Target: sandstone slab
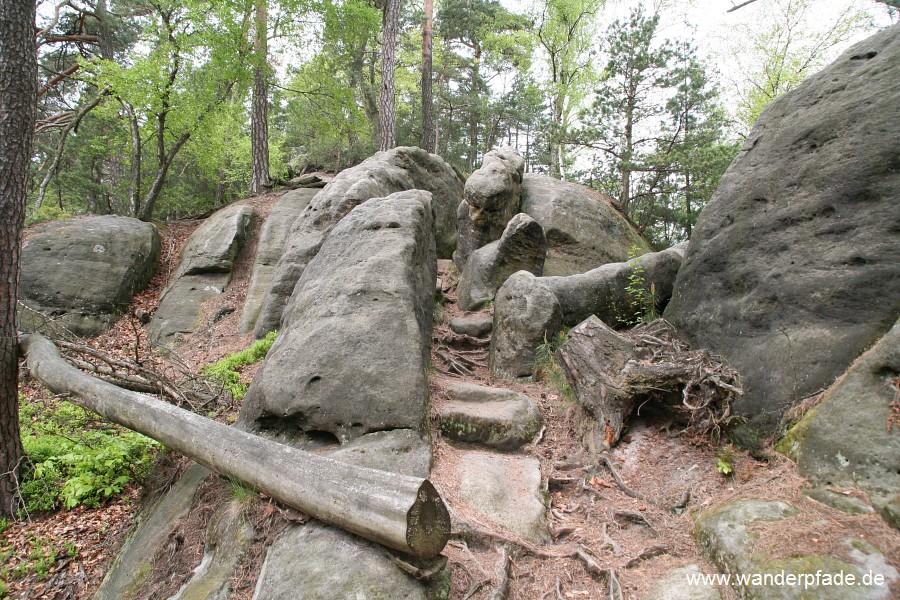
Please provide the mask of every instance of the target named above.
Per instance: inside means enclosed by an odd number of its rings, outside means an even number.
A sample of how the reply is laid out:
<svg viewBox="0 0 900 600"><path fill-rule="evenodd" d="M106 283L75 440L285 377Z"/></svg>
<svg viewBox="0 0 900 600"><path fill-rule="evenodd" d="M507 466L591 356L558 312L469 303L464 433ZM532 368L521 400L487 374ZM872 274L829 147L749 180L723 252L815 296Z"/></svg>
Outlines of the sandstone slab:
<svg viewBox="0 0 900 600"><path fill-rule="evenodd" d="M652 250L648 243L635 228L614 206L611 199L586 187L537 174L526 174L523 180L521 210L540 223L547 237L548 251L543 273L548 276L565 276L584 272L608 263L624 262L631 256L643 254Z"/></svg>
<svg viewBox="0 0 900 600"><path fill-rule="evenodd" d="M251 278L245 298L239 329L239 334L245 334L253 330L272 281L278 261L282 255L286 238L293 223L316 194L317 190L302 189L288 192L281 197L268 216L260 232Z"/></svg>
<svg viewBox="0 0 900 600"><path fill-rule="evenodd" d="M531 441L540 429L541 417L537 403L526 395L510 390L465 383L454 383L447 388L448 400L440 409L440 427L442 435L452 440L479 444L503 450L514 450Z"/></svg>
<svg viewBox="0 0 900 600"><path fill-rule="evenodd" d="M472 252L465 265L457 289L459 307L465 311L476 310L494 299L496 292L509 276L518 271L525 270L538 276L542 275L546 249L546 239L540 224L524 213L519 213L509 221L499 240L490 243Z"/></svg>
<svg viewBox="0 0 900 600"><path fill-rule="evenodd" d="M540 542L547 538L545 509L539 461L535 458L518 455L506 455L477 451L462 453L456 468L456 476L460 482L458 492L462 500L498 528L515 533L531 541Z"/></svg>
<svg viewBox="0 0 900 600"><path fill-rule="evenodd" d="M254 335L260 339L270 331L280 328L285 306L301 276L333 228L355 207L373 198L384 197L397 192L416 189L432 192L433 223L437 255L445 259L452 254L456 243L456 210L462 198L463 184L453 169L439 157L413 147L399 147L392 150L378 153L354 167L342 172L312 199L309 205L294 222L288 234L283 253L277 264L270 288L254 330Z"/></svg>

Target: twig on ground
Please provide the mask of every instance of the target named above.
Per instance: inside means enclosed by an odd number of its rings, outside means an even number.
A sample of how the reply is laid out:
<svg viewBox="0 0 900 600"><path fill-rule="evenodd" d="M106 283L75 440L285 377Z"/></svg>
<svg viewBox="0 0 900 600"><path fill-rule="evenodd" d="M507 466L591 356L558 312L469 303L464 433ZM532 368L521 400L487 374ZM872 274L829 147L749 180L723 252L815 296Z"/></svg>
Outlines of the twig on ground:
<svg viewBox="0 0 900 600"><path fill-rule="evenodd" d="M665 545L655 545L646 548L639 552L640 553L625 564L625 568L632 568L644 560L657 556L670 553L670 548Z"/></svg>
<svg viewBox="0 0 900 600"><path fill-rule="evenodd" d="M611 509L607 513L613 521L624 520L632 521L633 522L644 525L652 531L656 532L645 515L639 511Z"/></svg>

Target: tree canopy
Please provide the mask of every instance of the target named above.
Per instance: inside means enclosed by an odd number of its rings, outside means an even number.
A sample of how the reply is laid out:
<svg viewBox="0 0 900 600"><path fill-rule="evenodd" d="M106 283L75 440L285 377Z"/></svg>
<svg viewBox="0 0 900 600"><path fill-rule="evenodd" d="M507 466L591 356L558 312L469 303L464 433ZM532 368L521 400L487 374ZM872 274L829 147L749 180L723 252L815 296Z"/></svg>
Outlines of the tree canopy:
<svg viewBox="0 0 900 600"><path fill-rule="evenodd" d="M389 0L77 0L57 4L38 2L39 107L28 209L31 221L67 214L118 213L151 220L201 213L250 192L257 193L296 174L316 169L343 170L385 146L425 144L465 174L477 169L485 152L502 145L514 145L525 157L527 170L590 185L611 197L661 247L690 236L693 223L752 123L767 103L818 69L853 38L898 17L889 2L880 9L848 0L834 19L816 25L811 0L760 0L732 13L748 17L722 34L740 40L742 52L713 52L698 45L688 16L691 0L636 5L600 0ZM718 12L725 16L733 5L724 2Z"/></svg>

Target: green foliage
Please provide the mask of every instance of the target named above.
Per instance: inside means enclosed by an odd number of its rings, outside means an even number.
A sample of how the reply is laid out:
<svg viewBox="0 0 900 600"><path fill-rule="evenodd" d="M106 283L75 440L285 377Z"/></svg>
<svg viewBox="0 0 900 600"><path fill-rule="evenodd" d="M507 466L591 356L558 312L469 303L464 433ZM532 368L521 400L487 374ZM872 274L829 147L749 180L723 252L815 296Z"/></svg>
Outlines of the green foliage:
<svg viewBox="0 0 900 600"><path fill-rule="evenodd" d="M436 326L444 323L446 318L446 309L440 300L436 300L434 305L433 314L433 322Z"/></svg>
<svg viewBox="0 0 900 600"><path fill-rule="evenodd" d="M156 442L137 433L101 421L88 411L68 402L63 402L56 405L37 402L21 405L20 416L23 444L32 466L22 480L21 491L27 511L42 511L54 509L61 505L69 509L80 505L95 506L105 500L122 492L128 483L142 478L147 472L160 445Z"/></svg>
<svg viewBox="0 0 900 600"><path fill-rule="evenodd" d="M241 504L247 505L253 502L257 496L256 491L252 488L247 486L237 479L230 477L228 479L228 487L230 495Z"/></svg>
<svg viewBox="0 0 900 600"><path fill-rule="evenodd" d="M249 385L240 381L240 367L256 363L264 358L277 337L277 331L272 331L267 334L265 338L257 341L248 348L236 353L227 356L217 362L203 367L201 372L222 384L225 390L229 392L235 400L240 401L245 395Z"/></svg>
<svg viewBox="0 0 900 600"><path fill-rule="evenodd" d="M772 0L763 13L744 26L737 26L729 37L736 42L729 51L737 67L736 72L744 74L738 90L740 96L737 117L748 132L765 107L778 96L794 88L810 75L832 60L840 46L855 34L870 27L870 17L867 11L848 5L839 14L828 14L813 0Z"/></svg>
<svg viewBox="0 0 900 600"><path fill-rule="evenodd" d="M534 373L536 378L546 382L556 389L562 399L570 402L573 398L573 392L559 363L556 358L555 353L567 340L567 331L561 331L556 336L549 340L545 336L544 343L539 345L535 351Z"/></svg>
<svg viewBox="0 0 900 600"><path fill-rule="evenodd" d="M57 205L44 203L41 208L26 218L26 226L66 219L72 217L73 215Z"/></svg>
<svg viewBox="0 0 900 600"><path fill-rule="evenodd" d="M718 472L727 477L732 476L734 472L734 464L735 454L734 449L731 445L727 445L719 450L716 457L717 463L716 467Z"/></svg>
<svg viewBox="0 0 900 600"><path fill-rule="evenodd" d="M630 262L632 266L627 279L626 291L631 300L632 315L624 321L630 326L653 321L659 317L658 311L659 301L654 282L648 282L646 270L642 257L637 255L640 250L636 245L629 252Z"/></svg>

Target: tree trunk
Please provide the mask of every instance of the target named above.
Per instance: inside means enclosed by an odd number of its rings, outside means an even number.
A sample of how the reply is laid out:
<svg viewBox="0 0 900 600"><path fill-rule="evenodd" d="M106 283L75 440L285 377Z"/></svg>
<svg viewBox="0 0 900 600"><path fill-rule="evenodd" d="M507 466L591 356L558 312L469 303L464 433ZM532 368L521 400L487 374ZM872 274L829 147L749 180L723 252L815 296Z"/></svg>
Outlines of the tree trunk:
<svg viewBox="0 0 900 600"><path fill-rule="evenodd" d="M18 496L18 478L25 455L21 440L18 416L18 352L16 339L18 326L17 303L21 242L36 114L37 72L35 34L35 2L31 0L4 0L0 5L0 517L15 516Z"/></svg>
<svg viewBox="0 0 900 600"><path fill-rule="evenodd" d="M691 378L693 365L676 361L657 363L649 363L638 359L634 342L611 329L596 316L592 316L571 330L567 341L556 351L556 356L562 366L581 412L577 418L579 431L586 445L592 450L609 449L618 441L638 398L657 392L676 394Z"/></svg>
<svg viewBox="0 0 900 600"><path fill-rule="evenodd" d="M361 467L316 455L219 423L145 395L125 390L87 375L63 360L55 346L46 338L36 335L23 336L21 343L31 375L54 392L73 394L76 403L114 422L150 437L223 475L235 478L283 503L370 540L420 558L432 558L441 552L450 535L450 518L442 500L430 482L426 479Z"/></svg>
<svg viewBox="0 0 900 600"><path fill-rule="evenodd" d="M263 193L270 183L268 139L268 98L267 75L267 0L257 0L256 10L255 59L251 117L251 140L252 172L250 194L255 195Z"/></svg>
<svg viewBox="0 0 900 600"><path fill-rule="evenodd" d="M169 167L182 146L186 143L191 136L190 132L182 135L170 149L169 152L163 155L160 163L157 168L157 173L145 197L141 208L136 217L143 221L151 221L156 202L158 199L165 181Z"/></svg>
<svg viewBox="0 0 900 600"><path fill-rule="evenodd" d="M69 134L78 127L83 118L100 103L106 94L102 92L90 102L78 110L75 115L61 132L55 152L49 168L39 186L38 193L33 208L33 212L37 212L42 206L45 196L47 188L50 182L57 172L64 152L66 142Z"/></svg>
<svg viewBox="0 0 900 600"><path fill-rule="evenodd" d="M433 0L424 0L424 21L422 51L422 72L421 77L422 99L422 130L420 142L420 147L431 153L436 152L436 146L433 105L432 58L432 34Z"/></svg>
<svg viewBox="0 0 900 600"><path fill-rule="evenodd" d="M394 75L396 64L396 56L397 34L399 19L400 0L387 0L384 9L383 32L382 77L379 99L380 108L381 138L380 151L388 150L396 147L395 99Z"/></svg>

